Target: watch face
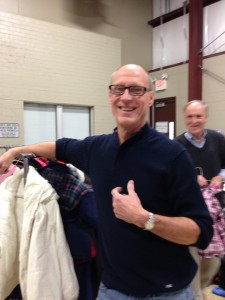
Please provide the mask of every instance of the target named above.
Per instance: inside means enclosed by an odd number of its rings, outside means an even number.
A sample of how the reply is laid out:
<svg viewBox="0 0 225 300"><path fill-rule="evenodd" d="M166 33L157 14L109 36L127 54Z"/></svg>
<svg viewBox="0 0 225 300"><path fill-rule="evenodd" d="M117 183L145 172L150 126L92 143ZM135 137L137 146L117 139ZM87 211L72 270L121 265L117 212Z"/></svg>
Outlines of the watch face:
<svg viewBox="0 0 225 300"><path fill-rule="evenodd" d="M149 218L145 224L145 230L149 230L153 229L154 225L154 214L153 213L149 213Z"/></svg>
<svg viewBox="0 0 225 300"><path fill-rule="evenodd" d="M150 230L153 229L154 225L154 221L152 220L148 220L145 224L145 228L146 230Z"/></svg>

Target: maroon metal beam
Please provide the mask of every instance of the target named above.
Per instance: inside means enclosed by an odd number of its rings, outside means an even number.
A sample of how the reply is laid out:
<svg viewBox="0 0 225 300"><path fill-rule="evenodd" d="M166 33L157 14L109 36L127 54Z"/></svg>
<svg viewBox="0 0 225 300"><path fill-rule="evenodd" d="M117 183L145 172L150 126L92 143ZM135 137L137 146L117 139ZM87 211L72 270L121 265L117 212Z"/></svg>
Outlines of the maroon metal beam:
<svg viewBox="0 0 225 300"><path fill-rule="evenodd" d="M189 5L189 73L188 77L189 77L188 87L188 101L197 99L202 100L202 72L200 66L202 66L202 54L201 50L203 46L203 0L190 0Z"/></svg>

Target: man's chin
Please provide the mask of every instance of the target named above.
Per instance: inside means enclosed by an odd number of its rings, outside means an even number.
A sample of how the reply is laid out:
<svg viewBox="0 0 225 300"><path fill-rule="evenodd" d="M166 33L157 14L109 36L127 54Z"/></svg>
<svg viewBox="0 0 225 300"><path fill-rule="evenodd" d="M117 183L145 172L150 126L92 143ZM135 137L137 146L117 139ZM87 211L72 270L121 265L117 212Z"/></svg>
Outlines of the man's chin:
<svg viewBox="0 0 225 300"><path fill-rule="evenodd" d="M128 127L134 127L132 126L136 124L135 121L127 118L122 118L124 119L120 119L118 122L118 125L122 127L126 127L130 128Z"/></svg>

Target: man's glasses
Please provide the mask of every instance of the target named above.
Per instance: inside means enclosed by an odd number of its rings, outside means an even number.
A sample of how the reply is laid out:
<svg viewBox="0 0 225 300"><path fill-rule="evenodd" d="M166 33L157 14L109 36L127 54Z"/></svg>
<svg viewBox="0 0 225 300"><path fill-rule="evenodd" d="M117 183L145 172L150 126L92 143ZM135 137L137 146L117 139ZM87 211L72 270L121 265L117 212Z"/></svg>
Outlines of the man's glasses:
<svg viewBox="0 0 225 300"><path fill-rule="evenodd" d="M150 91L150 89L145 87L139 86L130 86L126 87L122 85L110 85L109 88L112 94L117 95L123 95L126 89L128 89L130 95L135 96L142 96L148 91Z"/></svg>

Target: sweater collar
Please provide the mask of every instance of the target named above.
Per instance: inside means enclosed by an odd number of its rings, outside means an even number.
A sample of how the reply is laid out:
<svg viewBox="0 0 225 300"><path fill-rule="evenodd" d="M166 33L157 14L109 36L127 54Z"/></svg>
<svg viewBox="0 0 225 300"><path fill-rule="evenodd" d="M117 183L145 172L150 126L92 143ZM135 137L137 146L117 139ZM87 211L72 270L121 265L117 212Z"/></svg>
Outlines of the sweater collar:
<svg viewBox="0 0 225 300"><path fill-rule="evenodd" d="M133 134L130 138L123 143L124 144L125 142L125 144L130 141L134 139L137 140L141 139L144 135L149 132L150 128L149 124L146 122L144 126L138 131L134 133ZM114 134L116 134L118 139L118 132L117 126L115 129L114 127Z"/></svg>

